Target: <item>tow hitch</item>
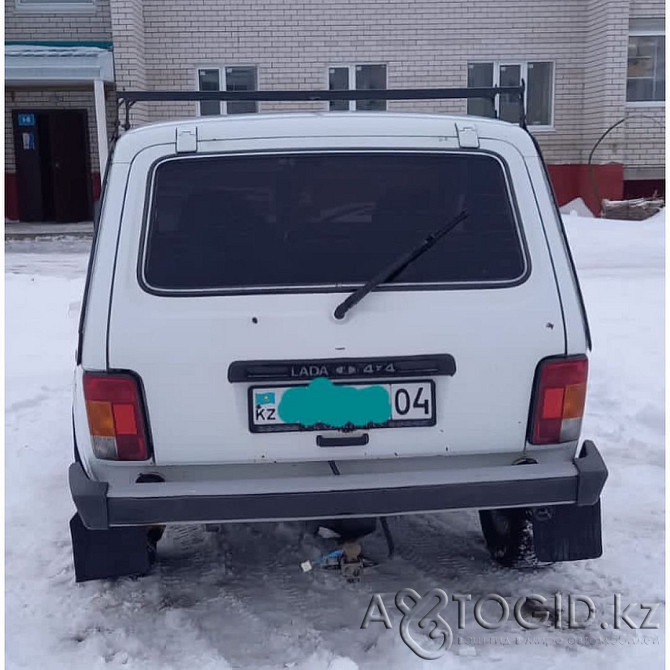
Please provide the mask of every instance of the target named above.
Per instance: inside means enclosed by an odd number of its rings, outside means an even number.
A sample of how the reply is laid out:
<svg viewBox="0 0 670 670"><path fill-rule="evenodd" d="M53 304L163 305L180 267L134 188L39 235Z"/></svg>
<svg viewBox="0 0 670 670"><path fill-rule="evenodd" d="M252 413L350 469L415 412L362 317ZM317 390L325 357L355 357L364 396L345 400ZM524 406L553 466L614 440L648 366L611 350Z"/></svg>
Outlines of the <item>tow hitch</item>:
<svg viewBox="0 0 670 670"><path fill-rule="evenodd" d="M376 528L377 519L367 520L342 521L329 525L321 526L317 532L324 537L336 537L343 542L341 547L325 554L313 560L306 560L300 564L302 571L306 573L318 567L329 570L339 570L347 582L354 583L360 581L364 568L375 567L379 563L363 556L360 540L362 536L373 532ZM394 543L386 519L381 517L380 522L388 549L388 558L392 558L394 551Z"/></svg>

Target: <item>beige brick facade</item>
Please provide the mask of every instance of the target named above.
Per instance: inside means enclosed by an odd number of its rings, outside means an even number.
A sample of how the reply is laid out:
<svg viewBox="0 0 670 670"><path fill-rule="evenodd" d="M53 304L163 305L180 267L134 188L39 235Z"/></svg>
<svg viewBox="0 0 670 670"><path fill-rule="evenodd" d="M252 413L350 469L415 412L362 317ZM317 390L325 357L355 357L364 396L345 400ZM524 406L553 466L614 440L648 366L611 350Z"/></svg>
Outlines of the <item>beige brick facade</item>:
<svg viewBox="0 0 670 670"><path fill-rule="evenodd" d="M665 162L665 105L658 106L638 105L629 104L626 111L629 120L625 124L624 135L624 166L628 169L633 168L638 169L651 170L651 174L658 173L659 169L663 167ZM630 19L639 19L658 18L664 16L665 0L630 0Z"/></svg>
<svg viewBox="0 0 670 670"><path fill-rule="evenodd" d="M625 114L628 25L628 10L629 0L589 0L584 19L584 49L582 55L584 69L583 108L582 112L583 144L581 160L586 161L593 145L602 133ZM595 157L596 162L621 162L623 158L623 148L617 136L611 134L600 146Z"/></svg>
<svg viewBox="0 0 670 670"><path fill-rule="evenodd" d="M265 0L251 5L243 0L233 0L223 5L215 0L202 0L197 14L181 0L149 0L144 3L147 74L153 89L193 89L198 65L257 65L260 88L326 88L328 66L334 64L386 63L388 87L467 86L467 61L508 61L550 60L556 63L555 100L555 130L537 132L549 161L572 162L581 160L583 75L581 61L574 52L582 30L583 0L568 0L560 5L519 0L504 3L481 0L477 3L418 0L411 2L288 2ZM391 102L388 108L465 113L465 101L441 102ZM195 105L163 105L151 109L151 119L194 114ZM265 105L261 109L291 109L291 105Z"/></svg>
<svg viewBox="0 0 670 670"><path fill-rule="evenodd" d="M16 9L16 0L6 0L7 41L113 41L116 89L196 90L198 66L256 66L259 89L328 88L328 66L371 63L386 63L388 87L467 86L467 62L495 62L505 64L534 61L554 62L553 127L534 131L550 164L584 164L597 138L610 126L628 115L628 120L609 135L593 157L596 164L620 163L626 167L651 168L653 174L661 174L664 161L664 104L634 105L625 103L629 21L633 18L662 18L665 12L663 0L565 0L558 2L479 0L279 0L95 0L92 11L69 14L43 14ZM153 103L135 107L132 118L134 124L196 114L197 104ZM465 101L391 102L388 109L466 113ZM9 110L25 101L51 105L54 93L20 92L10 101ZM260 111L327 109L326 103L296 104L261 103ZM94 120L87 92L67 94L58 104L88 108L90 123ZM11 136L6 155L8 170L13 168ZM110 132L115 109L109 96ZM91 126L91 148L96 153L95 134Z"/></svg>
<svg viewBox="0 0 670 670"><path fill-rule="evenodd" d="M623 116L637 112L626 105L626 72L629 17L664 17L663 0L566 0L560 3L538 3L533 0L454 2L419 0L408 2L336 0L332 2L271 0L249 3L245 0L201 0L195 5L178 0L145 0L143 13L146 76L151 88L187 90L195 87L197 66L255 65L258 69L259 88L321 88L327 85L327 67L333 64L386 63L388 87L466 86L468 61L509 62L547 60L555 62L554 103L554 129L535 132L549 163L584 163L599 135ZM597 162L637 163L646 155L658 166L662 165L663 112L656 107L611 134L600 146L594 158ZM388 109L465 112L464 101L422 103L391 102ZM195 104L153 104L148 113L151 120L194 114ZM263 104L260 111L297 108L292 105ZM325 105L314 104L311 108L324 109Z"/></svg>
<svg viewBox="0 0 670 670"><path fill-rule="evenodd" d="M112 32L110 14L110 0L95 0L90 9L79 9L73 12L54 10L47 7L42 11L36 11L35 7L29 10L18 8L15 0L5 0L5 41L10 42L26 42L47 41L62 42L67 41L112 42Z"/></svg>
<svg viewBox="0 0 670 670"><path fill-rule="evenodd" d="M112 0L111 17L114 35L114 52L116 85L118 90L142 90L155 88L155 85L147 80L145 46L146 36L143 16L144 9L142 0L124 0L120 2ZM144 105L136 105L133 110L131 116L131 121L134 125L148 121L149 117Z"/></svg>

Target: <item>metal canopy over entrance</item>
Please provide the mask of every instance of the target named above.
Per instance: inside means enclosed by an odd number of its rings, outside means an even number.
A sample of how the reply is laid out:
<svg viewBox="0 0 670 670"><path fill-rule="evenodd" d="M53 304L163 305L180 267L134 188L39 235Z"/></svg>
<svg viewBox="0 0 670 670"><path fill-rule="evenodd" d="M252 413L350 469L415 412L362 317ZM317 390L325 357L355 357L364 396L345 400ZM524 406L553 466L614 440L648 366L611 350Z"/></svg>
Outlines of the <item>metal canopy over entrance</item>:
<svg viewBox="0 0 670 670"><path fill-rule="evenodd" d="M7 87L74 86L91 85L94 92L96 125L100 166L100 173L103 175L108 154L108 146L104 91L105 82L114 82L113 56L111 50L90 46L46 46L27 44L12 44L5 46L5 83Z"/></svg>

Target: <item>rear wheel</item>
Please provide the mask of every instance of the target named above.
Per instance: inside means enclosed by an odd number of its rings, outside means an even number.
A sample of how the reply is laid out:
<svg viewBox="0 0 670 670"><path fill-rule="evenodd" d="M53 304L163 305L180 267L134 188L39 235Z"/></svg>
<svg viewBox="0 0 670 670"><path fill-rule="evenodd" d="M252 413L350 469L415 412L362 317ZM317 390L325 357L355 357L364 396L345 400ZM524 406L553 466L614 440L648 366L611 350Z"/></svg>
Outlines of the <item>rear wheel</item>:
<svg viewBox="0 0 670 670"><path fill-rule="evenodd" d="M501 565L512 568L529 568L545 566L550 564L538 560L535 551L531 516L532 512L526 508L513 508L511 509L502 509L484 510L479 512L481 527L487 547L493 559Z"/></svg>
<svg viewBox="0 0 670 670"><path fill-rule="evenodd" d="M147 547L149 554L150 563L152 564L156 561L157 553L157 545L163 535L165 530L165 526L152 526L147 528Z"/></svg>

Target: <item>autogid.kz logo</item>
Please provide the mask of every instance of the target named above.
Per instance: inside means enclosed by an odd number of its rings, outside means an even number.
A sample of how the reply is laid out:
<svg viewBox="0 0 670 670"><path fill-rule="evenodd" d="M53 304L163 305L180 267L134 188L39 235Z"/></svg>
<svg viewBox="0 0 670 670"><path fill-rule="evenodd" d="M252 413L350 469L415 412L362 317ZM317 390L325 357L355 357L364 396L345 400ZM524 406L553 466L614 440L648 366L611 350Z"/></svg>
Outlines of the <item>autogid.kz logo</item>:
<svg viewBox="0 0 670 670"><path fill-rule="evenodd" d="M500 595L492 593L473 599L471 594L453 593L450 598L441 588L433 588L422 595L409 587L396 592L394 603L401 616L399 630L401 639L416 655L426 660L434 660L444 655L454 643L454 631L443 615L451 601L457 630L462 632L469 623L488 631L497 631L509 623L516 632L551 628L573 630L583 630L590 626L599 628L603 631L636 630L656 630L660 625L654 621L660 603L623 603L621 594L613 594L613 610L605 607L599 620L595 602L587 595L554 593L550 598L535 594L522 596L512 601ZM372 596L360 627L366 630L372 623L381 623L388 631L394 627L381 594L375 592ZM511 643L520 644L530 640L517 636ZM613 643L610 638L601 643ZM652 639L644 643L658 643ZM472 639L459 637L459 641ZM469 607L473 611L468 615Z"/></svg>
<svg viewBox="0 0 670 670"><path fill-rule="evenodd" d="M450 649L453 642L453 633L451 627L440 614L448 606L448 598L446 592L438 588L432 589L422 596L413 589L407 588L398 591L395 597L395 606L403 614L400 626L400 637L415 654L424 659L431 660L439 658ZM367 609L361 628L366 629L371 622L377 621L383 623L388 630L393 627L380 594L374 594Z"/></svg>

